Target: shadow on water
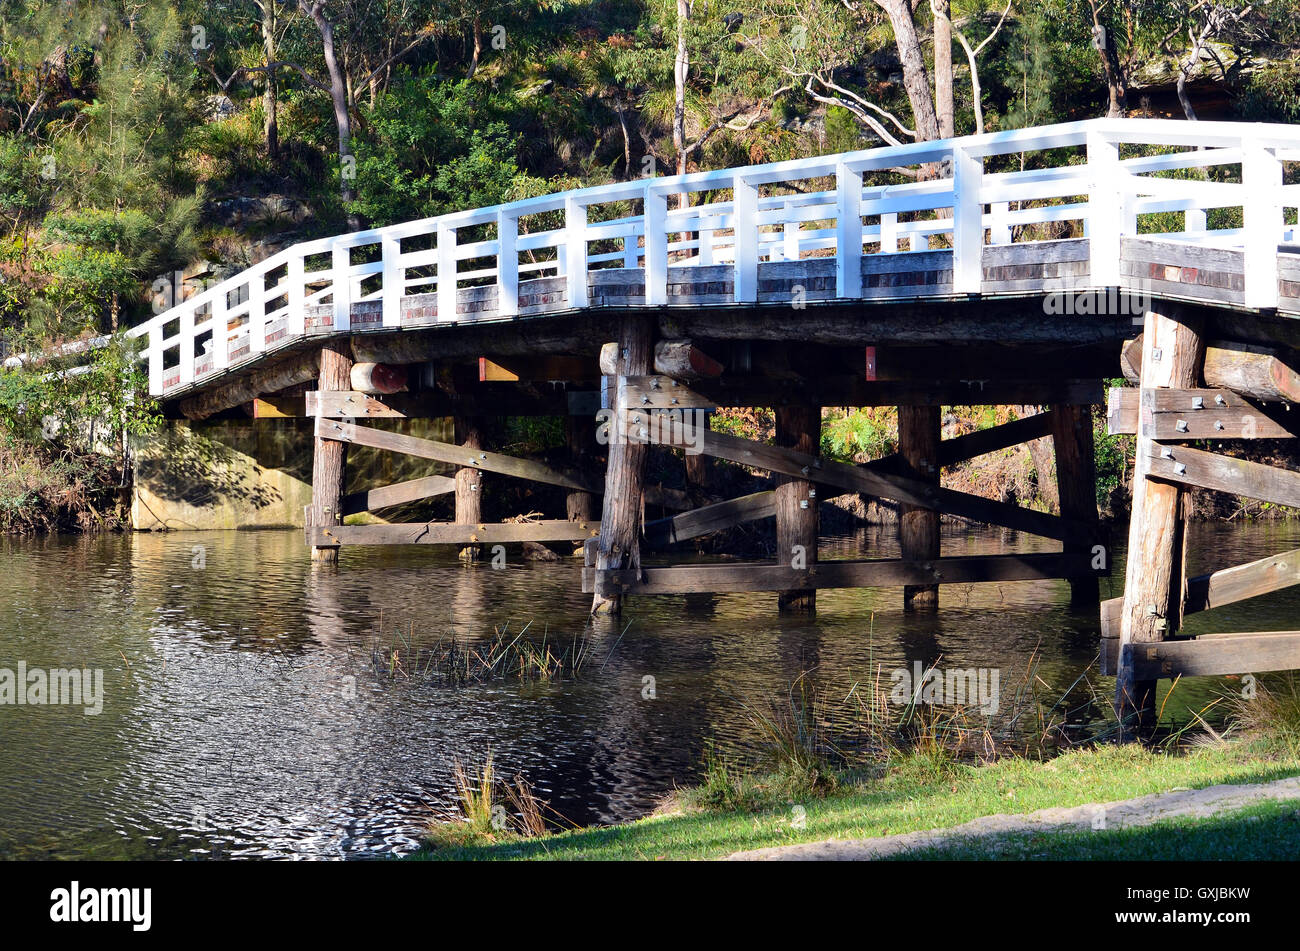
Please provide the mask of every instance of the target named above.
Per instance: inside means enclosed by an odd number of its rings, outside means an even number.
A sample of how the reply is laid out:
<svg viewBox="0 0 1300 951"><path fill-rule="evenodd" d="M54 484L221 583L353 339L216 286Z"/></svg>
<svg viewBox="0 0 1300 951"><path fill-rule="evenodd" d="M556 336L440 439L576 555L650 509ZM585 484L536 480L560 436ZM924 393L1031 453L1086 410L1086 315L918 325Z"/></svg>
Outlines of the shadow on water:
<svg viewBox="0 0 1300 951"><path fill-rule="evenodd" d="M592 626L581 676L556 682L493 681L447 689L375 674L375 648L412 652L448 637L487 640L498 625L567 643L582 633L590 598L581 594L577 563L463 566L448 552L414 548L345 549L338 571L311 568L298 532L213 533L0 540L0 668L102 667L105 699L97 717L70 706L0 706L0 857L364 857L412 849L428 821L453 814L452 761L481 762L490 748L500 774L525 774L540 796L577 824L606 822L642 816L675 786L693 781L707 742L742 752L756 739L738 700L781 696L801 673L814 668L818 691L834 699L875 674L914 663L1001 669L1005 680L1023 676L1033 658L1053 700L1075 686L1062 711L1087 698L1081 676L1097 656L1096 618L1070 614L1065 582L945 586L937 615L903 613L899 589L823 590L816 619L777 616L774 593L634 600L621 620ZM1192 546L1194 572L1300 546L1300 525L1198 526ZM1294 627L1300 595L1294 590L1191 619L1190 631ZM953 530L944 535L944 554L1035 551L1035 541L1003 532ZM870 531L824 543L822 558L897 554L889 532ZM1205 705L1223 681L1209 679L1181 685L1167 713ZM1119 567L1102 596L1118 594ZM1092 673L1099 693L1111 688Z"/></svg>

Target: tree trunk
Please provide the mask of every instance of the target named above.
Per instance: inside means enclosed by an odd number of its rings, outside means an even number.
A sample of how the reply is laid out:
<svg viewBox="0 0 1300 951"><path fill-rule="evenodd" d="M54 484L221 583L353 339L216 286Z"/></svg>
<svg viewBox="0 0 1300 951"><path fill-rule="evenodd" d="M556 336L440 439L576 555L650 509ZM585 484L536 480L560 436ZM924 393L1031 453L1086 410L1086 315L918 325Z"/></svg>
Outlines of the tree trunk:
<svg viewBox="0 0 1300 951"><path fill-rule="evenodd" d="M686 28L692 9L692 0L677 0L677 45L674 63L674 92L673 141L676 157L676 173L683 176L687 170L686 136L685 129L685 107L686 85L689 73L689 54L687 45ZM678 196L678 209L686 208L689 200L687 194L681 192Z"/></svg>
<svg viewBox="0 0 1300 951"><path fill-rule="evenodd" d="M340 170L340 197L345 204L355 200L355 162L351 149L351 129L349 107L349 92L347 78L338 61L335 48L333 24L324 14L321 2L317 2L308 7L304 0L300 0L306 13L311 17L321 35L323 54L329 78L329 88L337 130ZM354 212L348 212L348 226L351 231L360 230L361 222Z"/></svg>
<svg viewBox="0 0 1300 951"><path fill-rule="evenodd" d="M904 84L913 113L918 140L926 141L941 138L928 75L911 5L905 0L876 0L877 4L888 14L895 36L898 51L904 74Z"/></svg>
<svg viewBox="0 0 1300 951"><path fill-rule="evenodd" d="M1059 512L1060 499L1058 489L1058 477L1053 445L1047 436L1028 442L1027 448L1035 469L1037 485L1040 497L1046 502L1050 511ZM1021 419L1036 415L1041 411L1041 407L1032 405L1015 406L1016 415Z"/></svg>
<svg viewBox="0 0 1300 951"><path fill-rule="evenodd" d="M934 18L935 106L937 117L939 138L950 138L955 136L955 105L953 85L952 45L951 8L950 0L937 0L936 4L944 16Z"/></svg>
<svg viewBox="0 0 1300 951"><path fill-rule="evenodd" d="M265 87L263 95L264 125L264 134L268 156L271 161L278 161L279 155L278 128L278 87L275 72L271 67L276 58L275 33L275 0L262 0L262 29L264 37L264 54L268 69L265 75Z"/></svg>

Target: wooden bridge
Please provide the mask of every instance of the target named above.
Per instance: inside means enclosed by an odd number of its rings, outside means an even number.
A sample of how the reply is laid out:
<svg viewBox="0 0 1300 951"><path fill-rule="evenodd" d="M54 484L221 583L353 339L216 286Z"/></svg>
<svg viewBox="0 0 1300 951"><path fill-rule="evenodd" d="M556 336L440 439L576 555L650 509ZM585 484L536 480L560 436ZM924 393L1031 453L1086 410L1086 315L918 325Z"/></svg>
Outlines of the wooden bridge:
<svg viewBox="0 0 1300 951"><path fill-rule="evenodd" d="M816 588L903 584L909 605L934 605L940 583L1069 577L1078 603L1097 605L1096 575L1110 566L1098 526L1090 406L1105 401L1101 381L1125 373L1141 387L1111 392L1110 429L1138 435L1125 597L1101 605L1104 666L1117 674L1120 710L1150 720L1156 678L1300 667L1300 631L1178 638L1182 615L1300 582L1300 552L1189 579L1184 576L1183 494L1194 485L1300 506L1300 474L1230 458L1202 446L1213 439L1293 438L1298 426L1285 407L1300 397L1300 250L1294 225L1300 190L1286 175L1300 160L1300 128L1280 125L1103 119L686 175L615 183L298 244L184 301L131 332L143 340L151 391L170 410L199 419L254 400L264 406L307 388L304 411L317 420L312 502L306 534L317 560L333 561L340 546L396 543L457 545L588 540L583 582L598 612L616 612L627 595L777 590L782 608L812 610ZM1056 446L1060 513L1045 513L940 487L941 467L1050 434ZM828 489L898 502L903 558L817 562L817 498ZM898 405L900 453L861 466L828 461L819 455L821 406ZM768 516L775 517L779 558L768 563L642 567L639 553ZM484 416L535 414L569 418L570 465L559 467L487 451L476 422ZM477 491L484 472L560 486L570 493L563 519L483 524ZM1036 534L1062 543L1057 554L941 557L939 513ZM458 467L454 477L432 476L344 497L342 473L348 444L405 453ZM939 407L954 404L1035 404L1048 411L980 433L941 440ZM344 526L344 515L455 491L455 522ZM711 497L701 455L772 472L772 488L730 501ZM775 446L711 431L707 411L716 407L775 407ZM685 489L644 484L647 444L685 449ZM445 443L397 433L376 420L453 415L457 441ZM647 521L646 505L677 513Z"/></svg>

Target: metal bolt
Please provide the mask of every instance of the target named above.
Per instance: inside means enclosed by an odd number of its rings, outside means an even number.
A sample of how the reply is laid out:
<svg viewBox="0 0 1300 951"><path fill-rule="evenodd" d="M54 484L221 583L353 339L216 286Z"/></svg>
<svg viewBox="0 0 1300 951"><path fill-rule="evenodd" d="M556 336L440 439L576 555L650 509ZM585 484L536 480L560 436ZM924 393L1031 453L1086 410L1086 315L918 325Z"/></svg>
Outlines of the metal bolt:
<svg viewBox="0 0 1300 951"><path fill-rule="evenodd" d="M1181 475L1186 473L1187 469L1186 465L1182 463L1175 463L1174 468L1175 473Z"/></svg>
<svg viewBox="0 0 1300 951"><path fill-rule="evenodd" d="M647 404L650 402L650 398L647 396L641 396L641 404Z"/></svg>
<svg viewBox="0 0 1300 951"><path fill-rule="evenodd" d="M1222 394L1215 394L1215 400L1216 404L1220 406L1226 406L1226 400Z"/></svg>
<svg viewBox="0 0 1300 951"><path fill-rule="evenodd" d="M1151 357L1154 362L1159 362L1162 357L1162 349L1157 347L1152 349L1151 353Z"/></svg>
<svg viewBox="0 0 1300 951"><path fill-rule="evenodd" d="M1166 459L1173 459L1173 453L1171 448L1162 446L1160 452L1160 457Z"/></svg>
<svg viewBox="0 0 1300 951"><path fill-rule="evenodd" d="M1214 427L1216 431L1223 431L1225 427L1222 421L1215 421Z"/></svg>
<svg viewBox="0 0 1300 951"><path fill-rule="evenodd" d="M679 402L678 398L674 397L670 399L671 405L677 405Z"/></svg>
<svg viewBox="0 0 1300 951"><path fill-rule="evenodd" d="M800 509L807 510L809 507L809 502L806 500L800 500Z"/></svg>
<svg viewBox="0 0 1300 951"><path fill-rule="evenodd" d="M809 474L809 467L803 466L800 471L805 476Z"/></svg>
<svg viewBox="0 0 1300 951"><path fill-rule="evenodd" d="M1188 432L1188 423L1184 420L1176 420L1176 427L1175 427L1178 432Z"/></svg>
<svg viewBox="0 0 1300 951"><path fill-rule="evenodd" d="M1192 409L1204 409L1204 399L1200 396L1194 396L1192 399Z"/></svg>
<svg viewBox="0 0 1300 951"><path fill-rule="evenodd" d="M1147 604L1147 612L1148 616L1155 616L1158 614L1157 607L1154 603Z"/></svg>
<svg viewBox="0 0 1300 951"><path fill-rule="evenodd" d="M809 491L809 498L816 498L816 489L812 487Z"/></svg>

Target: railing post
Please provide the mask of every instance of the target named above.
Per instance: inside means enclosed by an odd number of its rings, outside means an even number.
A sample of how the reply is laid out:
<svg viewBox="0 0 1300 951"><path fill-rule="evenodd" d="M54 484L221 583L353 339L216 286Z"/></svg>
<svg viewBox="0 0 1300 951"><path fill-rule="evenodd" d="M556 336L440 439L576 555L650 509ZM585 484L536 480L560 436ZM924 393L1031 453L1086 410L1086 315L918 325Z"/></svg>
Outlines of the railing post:
<svg viewBox="0 0 1300 951"><path fill-rule="evenodd" d="M783 237L782 256L785 261L797 261L801 257L799 252L801 223L797 221L789 221L793 208L791 202L786 201L784 205L787 219L783 224Z"/></svg>
<svg viewBox="0 0 1300 951"><path fill-rule="evenodd" d="M1008 218L1010 211L1010 202L995 202L990 204L991 220L989 231L989 245L1004 245L1012 243L1012 230Z"/></svg>
<svg viewBox="0 0 1300 951"><path fill-rule="evenodd" d="M250 276L248 280L248 326L250 355L260 353L265 350L266 327L265 308L266 297L265 290L265 273Z"/></svg>
<svg viewBox="0 0 1300 951"><path fill-rule="evenodd" d="M710 266L714 263L713 244L713 230L701 228L698 232L698 247L697 251L698 259L699 266Z"/></svg>
<svg viewBox="0 0 1300 951"><path fill-rule="evenodd" d="M898 222L897 213L881 213L880 218L880 253L894 253L898 251Z"/></svg>
<svg viewBox="0 0 1300 951"><path fill-rule="evenodd" d="M836 297L844 299L861 297L862 292L862 267L863 233L861 211L863 180L861 171L853 169L841 162L837 167L836 216ZM882 216L882 237L883 241L884 222Z"/></svg>
<svg viewBox="0 0 1300 951"><path fill-rule="evenodd" d="M401 324L401 301L405 288L405 269L400 263L401 247L400 238L384 233L381 237L382 282L382 325L387 328L399 328Z"/></svg>
<svg viewBox="0 0 1300 951"><path fill-rule="evenodd" d="M195 315L193 307L185 305L179 319L179 342L178 346L179 360L179 385L191 384L194 380L195 358Z"/></svg>
<svg viewBox="0 0 1300 951"><path fill-rule="evenodd" d="M148 333L148 347L147 351L148 365L149 387L150 394L154 396L161 395L163 391L163 373L164 355L162 350L163 332L163 325L160 321L150 325Z"/></svg>
<svg viewBox="0 0 1300 951"><path fill-rule="evenodd" d="M516 316L519 311L519 276L517 243L519 222L517 217L501 210L497 217L498 243L497 269L498 308L497 313L502 316Z"/></svg>
<svg viewBox="0 0 1300 951"><path fill-rule="evenodd" d="M332 263L331 272L333 311L332 328L335 332L350 330L351 296L351 256L349 247L335 246L332 250Z"/></svg>
<svg viewBox="0 0 1300 951"><path fill-rule="evenodd" d="M1184 229L1185 233L1204 233L1207 229L1207 215L1205 209L1197 208L1195 209L1186 209L1184 213Z"/></svg>
<svg viewBox="0 0 1300 951"><path fill-rule="evenodd" d="M644 202L645 280L645 296L647 305L660 306L667 304L668 237L667 230L667 193L653 186L647 185Z"/></svg>
<svg viewBox="0 0 1300 951"><path fill-rule="evenodd" d="M758 302L759 233L757 224L758 204L758 186L737 175L733 185L733 220L735 239L734 278L734 301L739 302Z"/></svg>
<svg viewBox="0 0 1300 951"><path fill-rule="evenodd" d="M1109 140L1102 131L1089 129L1085 138L1090 185L1086 231L1089 242L1090 264L1090 284L1103 287L1118 287L1121 283L1120 257L1122 237L1126 232L1126 208L1130 205L1125 170L1120 164L1118 143Z"/></svg>
<svg viewBox="0 0 1300 951"><path fill-rule="evenodd" d="M587 307L588 302L587 271L587 207L572 194L565 197L565 244L567 251L565 263L566 292L568 307L573 308Z"/></svg>
<svg viewBox="0 0 1300 951"><path fill-rule="evenodd" d="M294 251L287 263L286 281L288 282L286 301L288 309L287 336L291 338L301 336L305 331L305 258L300 252Z"/></svg>
<svg viewBox="0 0 1300 951"><path fill-rule="evenodd" d="M623 267L629 269L639 268L640 249L634 226L629 226L629 233L623 237Z"/></svg>
<svg viewBox="0 0 1300 951"><path fill-rule="evenodd" d="M456 230L445 223L440 222L437 227L437 318L440 322L457 320L457 289Z"/></svg>
<svg viewBox="0 0 1300 951"><path fill-rule="evenodd" d="M1242 180L1246 198L1243 203L1244 254L1244 304L1249 307L1263 309L1276 308L1278 302L1277 251L1284 223L1281 195L1283 180L1282 162L1258 140L1248 139L1242 143Z"/></svg>
<svg viewBox="0 0 1300 951"><path fill-rule="evenodd" d="M981 199L983 159L960 147L954 147L952 156L953 170L953 293L979 293L982 281L982 255L984 239L983 206Z"/></svg>
<svg viewBox="0 0 1300 951"><path fill-rule="evenodd" d="M229 363L228 320L228 292L219 288L213 293L210 305L212 320L212 367L214 371L226 368Z"/></svg>

